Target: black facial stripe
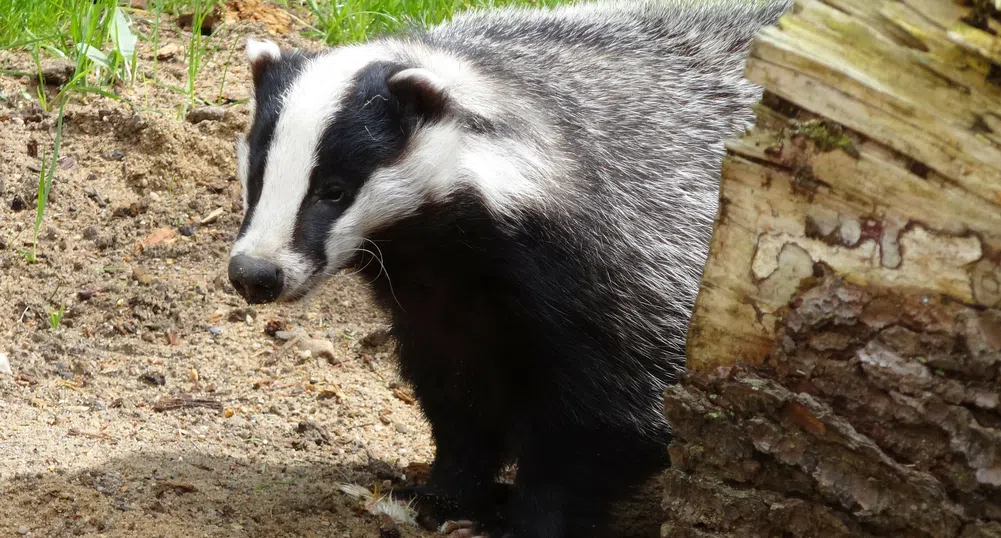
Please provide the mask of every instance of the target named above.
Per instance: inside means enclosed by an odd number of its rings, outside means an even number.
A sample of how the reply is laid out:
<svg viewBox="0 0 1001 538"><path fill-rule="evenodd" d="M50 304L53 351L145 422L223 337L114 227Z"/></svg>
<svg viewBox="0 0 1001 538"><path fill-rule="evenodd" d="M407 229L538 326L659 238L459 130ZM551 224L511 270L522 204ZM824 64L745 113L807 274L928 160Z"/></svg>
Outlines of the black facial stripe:
<svg viewBox="0 0 1001 538"><path fill-rule="evenodd" d="M311 260L318 271L326 267L325 245L329 231L337 220L350 206L356 194L376 169L387 166L398 160L404 151L406 136L404 126L406 110L390 92L387 83L388 77L404 68L399 64L373 63L357 73L352 83L340 102L334 121L324 129L317 150L317 162L311 174L308 193L302 202L297 215L293 245L293 249ZM323 199L338 189L345 192L343 199L337 202Z"/></svg>
<svg viewBox="0 0 1001 538"><path fill-rule="evenodd" d="M284 53L279 61L265 63L254 75L256 108L252 126L247 136L248 147L247 190L247 211L237 237L244 235L251 221L263 187L263 178L271 143L282 106L282 96L294 83L302 67L312 55L302 52Z"/></svg>

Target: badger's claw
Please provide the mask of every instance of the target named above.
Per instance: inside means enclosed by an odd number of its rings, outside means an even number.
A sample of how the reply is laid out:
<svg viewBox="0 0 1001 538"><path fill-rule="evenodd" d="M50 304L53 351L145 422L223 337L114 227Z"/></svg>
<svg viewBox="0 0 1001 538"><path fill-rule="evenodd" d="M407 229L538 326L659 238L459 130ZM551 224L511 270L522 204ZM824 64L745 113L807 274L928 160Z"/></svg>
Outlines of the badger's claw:
<svg viewBox="0 0 1001 538"><path fill-rule="evenodd" d="M445 522L440 529L440 534L444 535L447 538L476 538L477 525L473 522L468 520L450 521Z"/></svg>
<svg viewBox="0 0 1001 538"><path fill-rule="evenodd" d="M478 523L467 520L461 520L457 521L447 521L440 527L440 533L447 538L516 538L513 534L506 532L491 532L484 529Z"/></svg>

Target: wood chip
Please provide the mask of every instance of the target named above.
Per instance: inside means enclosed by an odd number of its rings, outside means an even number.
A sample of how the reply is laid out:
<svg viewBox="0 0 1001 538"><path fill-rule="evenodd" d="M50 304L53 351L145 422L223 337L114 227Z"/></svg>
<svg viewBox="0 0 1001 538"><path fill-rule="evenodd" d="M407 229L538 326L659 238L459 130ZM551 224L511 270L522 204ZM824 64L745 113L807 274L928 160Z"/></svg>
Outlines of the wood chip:
<svg viewBox="0 0 1001 538"><path fill-rule="evenodd" d="M402 401L412 406L416 401L416 399L410 391L400 388L393 388L392 391L393 395Z"/></svg>
<svg viewBox="0 0 1001 538"><path fill-rule="evenodd" d="M103 432L81 430L74 428L70 428L67 433L71 436L76 436L109 441L109 442L117 444L118 440Z"/></svg>
<svg viewBox="0 0 1001 538"><path fill-rule="evenodd" d="M61 158L57 161L57 167L61 170L67 171L75 168L77 164L76 160L70 156L65 157Z"/></svg>
<svg viewBox="0 0 1001 538"><path fill-rule="evenodd" d="M182 397L178 398L170 397L166 397L158 400L154 405L153 410L157 412L161 412L180 409L201 407L213 409L222 410L223 406L221 402L217 400L193 398L189 397Z"/></svg>
<svg viewBox="0 0 1001 538"><path fill-rule="evenodd" d="M335 399L337 403L342 403L342 397L339 391L333 388L329 387L325 387L320 390L317 399L320 400L331 399Z"/></svg>
<svg viewBox="0 0 1001 538"><path fill-rule="evenodd" d="M220 207L214 210L201 220L200 223L201 225L205 225L213 223L217 221L219 217L225 213L225 209Z"/></svg>
<svg viewBox="0 0 1001 538"><path fill-rule="evenodd" d="M181 339L179 333L171 330L167 332L167 339L168 345L173 346L177 346L181 344Z"/></svg>
<svg viewBox="0 0 1001 538"><path fill-rule="evenodd" d="M253 383L253 389L259 389L263 387L268 386L272 384L274 380L270 378L263 378L258 380Z"/></svg>

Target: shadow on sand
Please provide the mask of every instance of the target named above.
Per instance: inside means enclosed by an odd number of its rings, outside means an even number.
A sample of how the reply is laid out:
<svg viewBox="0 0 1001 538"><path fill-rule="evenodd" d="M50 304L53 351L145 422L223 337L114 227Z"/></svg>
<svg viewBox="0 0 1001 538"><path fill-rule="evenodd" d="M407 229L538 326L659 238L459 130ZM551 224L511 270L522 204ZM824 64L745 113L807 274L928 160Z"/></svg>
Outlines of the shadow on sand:
<svg viewBox="0 0 1001 538"><path fill-rule="evenodd" d="M244 459L187 452L179 453L144 453L74 472L49 472L18 476L0 483L0 537L19 537L27 529L32 537L90 536L121 537L349 537L354 538L391 537L412 538L433 536L419 529L400 525L395 531L382 520L361 510L359 501L341 492L338 485L347 482L373 487L391 466L380 461L352 466L302 460L279 466L248 462ZM622 538L653 538L659 535L660 512L657 488L649 488L625 506Z"/></svg>

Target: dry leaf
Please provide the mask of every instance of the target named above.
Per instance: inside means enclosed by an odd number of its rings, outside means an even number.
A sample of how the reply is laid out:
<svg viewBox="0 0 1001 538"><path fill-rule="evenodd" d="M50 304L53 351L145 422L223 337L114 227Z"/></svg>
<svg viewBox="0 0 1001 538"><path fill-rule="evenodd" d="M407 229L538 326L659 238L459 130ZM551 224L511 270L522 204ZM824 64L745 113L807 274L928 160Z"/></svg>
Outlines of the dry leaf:
<svg viewBox="0 0 1001 538"><path fill-rule="evenodd" d="M143 239L137 250L141 252L144 248L169 241L176 236L176 232L171 228L166 227L162 228L159 228Z"/></svg>

